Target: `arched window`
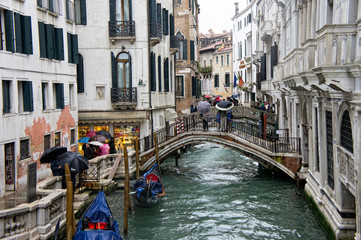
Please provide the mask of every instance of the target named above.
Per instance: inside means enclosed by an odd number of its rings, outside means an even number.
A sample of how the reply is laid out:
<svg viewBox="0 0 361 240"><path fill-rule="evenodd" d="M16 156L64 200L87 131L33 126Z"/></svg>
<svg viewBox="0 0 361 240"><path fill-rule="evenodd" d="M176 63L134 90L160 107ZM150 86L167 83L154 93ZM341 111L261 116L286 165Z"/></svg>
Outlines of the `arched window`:
<svg viewBox="0 0 361 240"><path fill-rule="evenodd" d="M353 153L353 141L351 123L349 113L348 111L345 111L342 118L341 127L341 146L342 146L346 149L352 153Z"/></svg>
<svg viewBox="0 0 361 240"><path fill-rule="evenodd" d="M118 88L124 88L122 89L128 88L132 88L131 71L131 61L130 57L128 53L119 53L117 57L117 80Z"/></svg>
<svg viewBox="0 0 361 240"><path fill-rule="evenodd" d="M187 41L183 35L179 32L177 32L176 36L179 40L180 41L179 46L179 50L176 54L176 59L179 60L187 60Z"/></svg>

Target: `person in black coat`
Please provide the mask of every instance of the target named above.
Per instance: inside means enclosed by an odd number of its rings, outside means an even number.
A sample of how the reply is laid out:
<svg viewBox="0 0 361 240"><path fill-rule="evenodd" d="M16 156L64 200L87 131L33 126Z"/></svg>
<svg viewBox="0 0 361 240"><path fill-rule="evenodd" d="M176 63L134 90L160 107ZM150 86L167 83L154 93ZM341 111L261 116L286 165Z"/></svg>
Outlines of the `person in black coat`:
<svg viewBox="0 0 361 240"><path fill-rule="evenodd" d="M88 160L94 158L94 151L92 147L87 143L85 146L84 153L84 157L88 159Z"/></svg>
<svg viewBox="0 0 361 240"><path fill-rule="evenodd" d="M109 147L110 147L109 152L111 154L117 153L116 152L116 150L114 141L114 137L111 137L108 143Z"/></svg>

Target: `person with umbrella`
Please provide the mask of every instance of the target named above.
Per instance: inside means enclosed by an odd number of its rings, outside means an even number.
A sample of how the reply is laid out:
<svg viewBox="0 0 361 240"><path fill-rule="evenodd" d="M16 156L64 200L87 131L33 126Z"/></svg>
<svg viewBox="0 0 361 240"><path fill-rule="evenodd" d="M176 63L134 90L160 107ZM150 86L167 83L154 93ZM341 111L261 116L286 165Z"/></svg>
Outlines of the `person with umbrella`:
<svg viewBox="0 0 361 240"><path fill-rule="evenodd" d="M91 147L89 143L86 143L85 146L84 153L84 157L88 159L88 160L94 158L94 150L92 146Z"/></svg>

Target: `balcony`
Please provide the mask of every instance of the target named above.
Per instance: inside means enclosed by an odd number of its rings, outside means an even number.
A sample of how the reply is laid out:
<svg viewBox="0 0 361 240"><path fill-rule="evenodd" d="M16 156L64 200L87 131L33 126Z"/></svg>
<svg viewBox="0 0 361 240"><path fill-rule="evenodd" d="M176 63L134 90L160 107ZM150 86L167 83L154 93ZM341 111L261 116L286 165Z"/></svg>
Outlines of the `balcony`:
<svg viewBox="0 0 361 240"><path fill-rule="evenodd" d="M135 109L137 105L137 89L138 88L135 87L131 88L112 88L111 91L111 100L114 107L118 109Z"/></svg>
<svg viewBox="0 0 361 240"><path fill-rule="evenodd" d="M154 46L161 42L162 36L162 28L160 24L155 22L149 24L150 30L150 41L153 47Z"/></svg>
<svg viewBox="0 0 361 240"><path fill-rule="evenodd" d="M180 41L178 37L174 36L170 36L170 53L172 54L176 54L179 50L179 45Z"/></svg>
<svg viewBox="0 0 361 240"><path fill-rule="evenodd" d="M126 39L135 40L135 22L133 21L109 21L109 37L114 40L117 39Z"/></svg>
<svg viewBox="0 0 361 240"><path fill-rule="evenodd" d="M265 23L260 27L260 36L262 41L265 41L271 37L272 37L273 31L273 21L271 20L267 20L263 22Z"/></svg>

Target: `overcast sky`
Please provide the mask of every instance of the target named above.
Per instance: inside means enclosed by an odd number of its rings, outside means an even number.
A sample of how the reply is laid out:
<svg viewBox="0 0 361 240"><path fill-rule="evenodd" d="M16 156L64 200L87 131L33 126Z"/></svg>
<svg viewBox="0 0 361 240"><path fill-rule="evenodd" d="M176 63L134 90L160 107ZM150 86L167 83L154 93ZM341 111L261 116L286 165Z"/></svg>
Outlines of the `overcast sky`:
<svg viewBox="0 0 361 240"><path fill-rule="evenodd" d="M235 8L234 3L238 1L240 12L246 4L246 0L198 0L198 4L200 5L199 24L199 29L200 33L207 34L209 29L213 29L213 33L220 33L224 30L230 31L233 27L233 23L231 19L235 13Z"/></svg>

